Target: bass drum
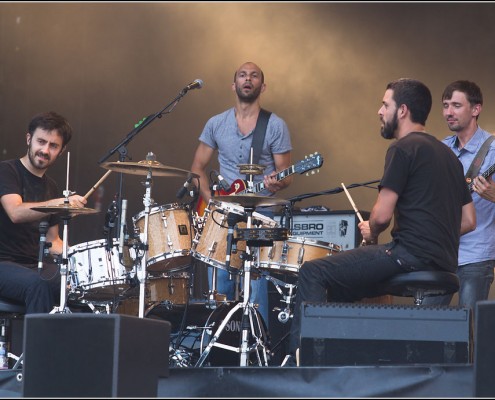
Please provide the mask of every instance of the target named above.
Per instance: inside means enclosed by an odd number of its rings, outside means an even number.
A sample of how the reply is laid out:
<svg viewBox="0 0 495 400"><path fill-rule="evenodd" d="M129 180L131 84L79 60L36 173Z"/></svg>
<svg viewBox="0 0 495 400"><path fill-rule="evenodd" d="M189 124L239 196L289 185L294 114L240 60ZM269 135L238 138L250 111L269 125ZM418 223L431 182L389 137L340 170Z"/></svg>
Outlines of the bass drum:
<svg viewBox="0 0 495 400"><path fill-rule="evenodd" d="M207 309L205 302L198 302L185 305L176 305L168 303L158 303L149 308L145 313L145 317L162 319L171 322L171 345L170 366L195 366L206 347L222 322L230 311L236 306L237 302L218 303L216 310ZM256 310L252 315L252 321L251 326L254 332L250 332L249 348L253 348L249 356L249 364L258 365L258 356L263 362L263 355L261 349L255 347L257 337L269 353L269 340L265 323L260 313ZM243 309L239 308L234 313L219 336L216 343L240 348L242 336L242 325ZM202 366L240 366L240 353L215 346L213 346Z"/></svg>

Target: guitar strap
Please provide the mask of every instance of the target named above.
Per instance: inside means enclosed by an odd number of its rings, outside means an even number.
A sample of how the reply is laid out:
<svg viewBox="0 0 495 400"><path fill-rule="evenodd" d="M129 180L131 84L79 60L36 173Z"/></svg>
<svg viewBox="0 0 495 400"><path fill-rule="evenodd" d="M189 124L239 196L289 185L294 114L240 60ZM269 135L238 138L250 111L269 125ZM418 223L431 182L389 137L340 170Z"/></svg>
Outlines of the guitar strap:
<svg viewBox="0 0 495 400"><path fill-rule="evenodd" d="M253 164L258 164L264 140L266 134L266 130L268 122L271 112L260 108L260 110L257 121L253 134L252 144L253 152Z"/></svg>
<svg viewBox="0 0 495 400"><path fill-rule="evenodd" d="M480 170L481 165L489 149L490 145L495 138L494 134L489 136L480 148L472 162L465 176L466 181L469 185L478 174Z"/></svg>

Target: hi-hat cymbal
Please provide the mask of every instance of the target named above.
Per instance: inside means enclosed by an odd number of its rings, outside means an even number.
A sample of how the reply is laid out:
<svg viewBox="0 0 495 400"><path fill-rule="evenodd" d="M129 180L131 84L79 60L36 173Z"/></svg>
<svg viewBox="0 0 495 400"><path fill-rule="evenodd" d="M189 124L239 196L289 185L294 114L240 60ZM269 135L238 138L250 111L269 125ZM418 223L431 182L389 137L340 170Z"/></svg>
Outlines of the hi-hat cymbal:
<svg viewBox="0 0 495 400"><path fill-rule="evenodd" d="M266 166L257 164L238 164L237 166L239 169L240 174L260 175L264 173Z"/></svg>
<svg viewBox="0 0 495 400"><path fill-rule="evenodd" d="M198 175L186 170L181 169L164 165L158 161L148 160L144 160L137 162L108 162L99 164L104 168L117 172L138 175L147 175L149 170L153 176L182 177L198 177Z"/></svg>
<svg viewBox="0 0 495 400"><path fill-rule="evenodd" d="M288 204L289 202L288 200L272 197L264 196L260 196L255 194L247 193L248 194L236 195L225 195L215 196L211 199L218 201L224 202L235 203L239 204L244 207L253 208L253 207L276 206L280 206Z"/></svg>
<svg viewBox="0 0 495 400"><path fill-rule="evenodd" d="M69 204L60 204L55 206L45 206L33 207L30 209L37 211L47 213L54 213L64 215L72 215L70 216L85 214L92 214L101 212L93 208L79 207L72 206Z"/></svg>

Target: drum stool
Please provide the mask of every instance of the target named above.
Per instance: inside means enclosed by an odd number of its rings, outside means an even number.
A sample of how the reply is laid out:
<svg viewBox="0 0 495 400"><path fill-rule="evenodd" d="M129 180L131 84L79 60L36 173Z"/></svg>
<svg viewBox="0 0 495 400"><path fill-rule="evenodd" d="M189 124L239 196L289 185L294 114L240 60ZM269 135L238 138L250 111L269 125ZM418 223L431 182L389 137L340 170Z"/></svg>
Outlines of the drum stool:
<svg viewBox="0 0 495 400"><path fill-rule="evenodd" d="M421 306L424 298L430 296L444 295L454 293L458 291L460 286L458 276L454 273L443 271L414 271L397 275L382 284L386 293L396 296L403 297L414 297L414 305Z"/></svg>
<svg viewBox="0 0 495 400"><path fill-rule="evenodd" d="M9 320L14 319L23 318L26 312L26 309L24 305L10 300L0 298L0 319L4 319ZM16 360L13 369L21 368L21 365L23 361L23 353L18 357L11 353L7 353L8 357ZM10 342L10 335L6 332L7 339L7 343Z"/></svg>

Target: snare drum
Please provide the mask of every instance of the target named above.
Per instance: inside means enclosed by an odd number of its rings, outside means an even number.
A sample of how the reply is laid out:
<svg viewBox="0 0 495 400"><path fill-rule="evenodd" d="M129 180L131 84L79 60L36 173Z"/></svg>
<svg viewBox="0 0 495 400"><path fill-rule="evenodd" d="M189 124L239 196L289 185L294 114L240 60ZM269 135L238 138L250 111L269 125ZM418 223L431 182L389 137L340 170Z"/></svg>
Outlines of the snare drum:
<svg viewBox="0 0 495 400"><path fill-rule="evenodd" d="M151 208L149 216L148 233L148 253L147 270L151 273L172 272L181 270L189 266L191 261L190 251L191 247L191 225L188 213L184 206L174 203ZM145 212L144 210L132 218L135 228L139 230L141 239L144 243L144 234Z"/></svg>
<svg viewBox="0 0 495 400"><path fill-rule="evenodd" d="M225 269L227 245L228 223L227 218L229 213L234 213L241 219L246 215L243 207L235 204L210 200L208 206L205 210L203 220L203 228L201 233L197 233L193 243L191 252L194 258L221 269ZM252 217L252 225L264 228L275 228L279 226L276 221L254 211ZM246 250L246 241L237 241L237 252L232 252L230 260L230 265L232 268L241 269L242 265L240 254ZM246 228L246 222L238 222L236 226L241 229Z"/></svg>
<svg viewBox="0 0 495 400"><path fill-rule="evenodd" d="M298 274L300 266L306 261L331 255L341 251L341 247L327 242L313 240L303 237L292 237L285 241L275 242L272 247L261 247L259 250L258 264L259 268L294 274Z"/></svg>
<svg viewBox="0 0 495 400"><path fill-rule="evenodd" d="M70 277L70 287L73 292L81 292L81 298L89 300L110 300L119 295L129 288L128 282L129 274L125 266L119 262L118 239L113 239L113 246L110 252L105 249L107 243L106 239L102 239L83 243L70 247L68 254ZM129 259L129 249L124 246L124 262Z"/></svg>

